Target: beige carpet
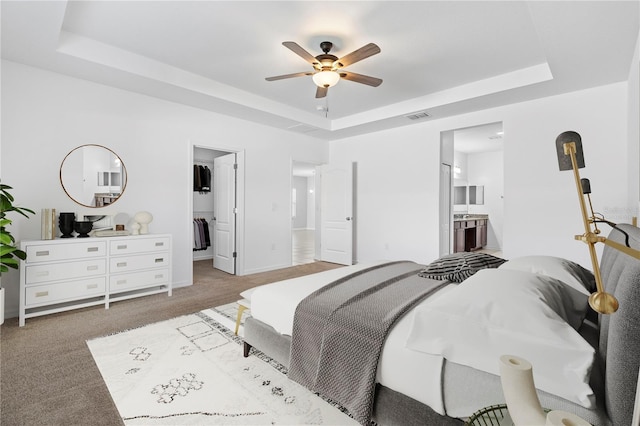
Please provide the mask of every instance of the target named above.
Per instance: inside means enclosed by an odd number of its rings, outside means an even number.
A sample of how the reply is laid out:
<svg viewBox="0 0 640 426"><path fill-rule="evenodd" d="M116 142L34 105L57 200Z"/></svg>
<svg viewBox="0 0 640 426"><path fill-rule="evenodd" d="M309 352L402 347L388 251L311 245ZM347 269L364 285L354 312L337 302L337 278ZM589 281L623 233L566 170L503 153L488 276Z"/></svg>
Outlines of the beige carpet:
<svg viewBox="0 0 640 426"><path fill-rule="evenodd" d="M335 268L340 265L318 262L242 277L232 276L211 268L211 261L194 262L194 285L174 290L172 297L156 295L114 303L107 311L100 306L29 319L23 328L18 327L17 318L7 320L0 328L1 333L0 346L1 425L118 425L122 422L86 344L87 340L233 302L243 290L259 285Z"/></svg>

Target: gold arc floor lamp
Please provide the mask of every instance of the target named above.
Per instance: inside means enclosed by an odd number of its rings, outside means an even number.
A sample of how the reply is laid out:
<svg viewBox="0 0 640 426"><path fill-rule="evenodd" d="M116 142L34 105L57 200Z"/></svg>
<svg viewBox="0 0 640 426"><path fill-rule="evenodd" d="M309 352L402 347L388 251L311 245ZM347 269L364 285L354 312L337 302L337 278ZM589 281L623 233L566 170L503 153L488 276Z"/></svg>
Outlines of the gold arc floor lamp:
<svg viewBox="0 0 640 426"><path fill-rule="evenodd" d="M604 314L611 314L617 311L619 304L617 300L612 294L605 292L601 277L599 264L595 248L596 243L602 243L640 260L640 251L608 239L600 235L600 231L597 226L597 222L604 222L614 227L617 225L602 218L596 217L591 202L589 180L580 178L579 169L584 167L584 158L581 137L577 132L567 131L560 134L556 140L556 148L558 156L559 167L561 171L568 170L573 170L585 231L583 235L576 235L575 239L587 243L589 251L596 283L596 290L589 298L589 304L596 312ZM585 194L589 202L590 216L586 209Z"/></svg>

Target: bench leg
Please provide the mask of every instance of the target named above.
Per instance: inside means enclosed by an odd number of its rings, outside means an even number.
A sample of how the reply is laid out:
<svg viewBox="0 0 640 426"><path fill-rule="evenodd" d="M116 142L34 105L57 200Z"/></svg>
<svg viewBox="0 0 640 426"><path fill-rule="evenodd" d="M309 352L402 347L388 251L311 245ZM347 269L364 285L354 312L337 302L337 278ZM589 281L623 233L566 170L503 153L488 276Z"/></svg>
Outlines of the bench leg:
<svg viewBox="0 0 640 426"><path fill-rule="evenodd" d="M235 335L237 335L239 330L239 327L240 325L243 312L246 310L246 306L240 305L238 307L238 311L235 328Z"/></svg>
<svg viewBox="0 0 640 426"><path fill-rule="evenodd" d="M245 342L243 342L243 355L245 358L248 357L252 346L249 344Z"/></svg>

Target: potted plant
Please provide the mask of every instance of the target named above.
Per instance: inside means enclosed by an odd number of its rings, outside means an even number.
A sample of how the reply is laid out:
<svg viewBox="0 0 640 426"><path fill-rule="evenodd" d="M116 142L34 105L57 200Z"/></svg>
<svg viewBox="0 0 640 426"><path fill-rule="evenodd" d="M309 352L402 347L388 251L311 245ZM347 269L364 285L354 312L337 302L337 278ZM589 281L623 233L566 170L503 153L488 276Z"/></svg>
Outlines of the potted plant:
<svg viewBox="0 0 640 426"><path fill-rule="evenodd" d="M14 197L7 191L14 188L0 183L0 276L11 268L18 269L19 261L26 259L26 253L16 247L14 238L6 228L13 222L5 216L10 212L15 212L23 216L29 218L28 213L35 214L33 210L13 205ZM0 283L0 325L4 320L4 288L2 288Z"/></svg>

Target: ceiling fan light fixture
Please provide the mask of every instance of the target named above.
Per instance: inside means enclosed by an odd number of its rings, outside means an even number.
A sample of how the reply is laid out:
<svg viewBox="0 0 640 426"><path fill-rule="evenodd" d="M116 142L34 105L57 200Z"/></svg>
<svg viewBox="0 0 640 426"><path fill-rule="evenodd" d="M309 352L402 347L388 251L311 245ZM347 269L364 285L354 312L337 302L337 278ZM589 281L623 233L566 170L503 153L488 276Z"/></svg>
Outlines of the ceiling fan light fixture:
<svg viewBox="0 0 640 426"><path fill-rule="evenodd" d="M325 71L321 71L313 74L312 78L314 82L318 87L322 87L326 88L331 87L337 84L340 79L340 75L334 71L327 70Z"/></svg>

